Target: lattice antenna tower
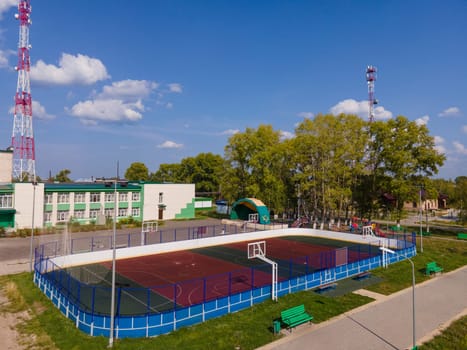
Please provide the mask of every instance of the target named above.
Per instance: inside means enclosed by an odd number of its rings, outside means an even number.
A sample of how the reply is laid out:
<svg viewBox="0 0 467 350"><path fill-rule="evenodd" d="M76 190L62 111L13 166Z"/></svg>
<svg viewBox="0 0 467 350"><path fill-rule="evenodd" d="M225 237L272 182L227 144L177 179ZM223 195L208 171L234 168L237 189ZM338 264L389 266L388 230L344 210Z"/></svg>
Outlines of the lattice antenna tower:
<svg viewBox="0 0 467 350"><path fill-rule="evenodd" d="M15 98L14 119L12 137L13 159L13 179L19 181L35 181L35 147L33 134L32 115L32 102L30 90L30 79L29 75L30 69L30 56L29 52L31 48L29 41L29 27L32 22L30 16L32 8L31 9L30 0L19 0L18 7L18 12L14 17L20 21L19 32L18 55L18 65L15 67L18 73L17 88Z"/></svg>
<svg viewBox="0 0 467 350"><path fill-rule="evenodd" d="M376 77L377 68L374 66L369 65L371 66L367 66L366 74L366 78L368 86L368 92L369 114L369 121L372 122L374 121L374 109L376 104L377 106L378 102L375 98L374 93L374 92Z"/></svg>

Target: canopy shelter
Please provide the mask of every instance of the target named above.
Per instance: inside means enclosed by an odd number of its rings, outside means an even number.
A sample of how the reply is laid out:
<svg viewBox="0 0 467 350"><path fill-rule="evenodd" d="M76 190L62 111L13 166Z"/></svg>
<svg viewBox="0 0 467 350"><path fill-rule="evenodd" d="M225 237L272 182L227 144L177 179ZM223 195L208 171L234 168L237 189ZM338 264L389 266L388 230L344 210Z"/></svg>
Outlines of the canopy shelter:
<svg viewBox="0 0 467 350"><path fill-rule="evenodd" d="M258 214L258 222L261 224L270 224L270 219L269 210L261 200L254 198L243 198L238 200L233 204L231 212L231 219L238 219L248 221L250 217L250 214Z"/></svg>

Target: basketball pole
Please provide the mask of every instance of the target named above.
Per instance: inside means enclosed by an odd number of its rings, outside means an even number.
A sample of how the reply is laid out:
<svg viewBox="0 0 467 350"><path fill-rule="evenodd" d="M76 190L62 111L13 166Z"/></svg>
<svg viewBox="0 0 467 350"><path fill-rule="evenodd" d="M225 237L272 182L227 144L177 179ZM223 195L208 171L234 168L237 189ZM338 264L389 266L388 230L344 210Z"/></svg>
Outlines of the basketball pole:
<svg viewBox="0 0 467 350"><path fill-rule="evenodd" d="M116 258L116 221L117 199L117 183L118 179L114 179L114 204L113 223L113 227L112 250L112 274L111 297L111 307L110 334L108 347L111 348L113 347L114 339L114 330L115 308L115 280Z"/></svg>

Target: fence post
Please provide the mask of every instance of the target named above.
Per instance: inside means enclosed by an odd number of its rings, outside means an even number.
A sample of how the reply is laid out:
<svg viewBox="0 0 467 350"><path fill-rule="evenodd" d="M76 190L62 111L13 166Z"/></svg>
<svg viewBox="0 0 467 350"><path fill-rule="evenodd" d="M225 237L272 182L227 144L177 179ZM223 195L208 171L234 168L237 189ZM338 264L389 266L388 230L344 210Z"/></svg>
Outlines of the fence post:
<svg viewBox="0 0 467 350"><path fill-rule="evenodd" d="M94 317L95 301L95 296L96 286L93 286L92 289L92 300L91 304L92 305L91 307L92 319L94 322Z"/></svg>
<svg viewBox="0 0 467 350"><path fill-rule="evenodd" d="M207 286L206 277L204 277L203 280L203 303L207 302L206 301L206 294Z"/></svg>
<svg viewBox="0 0 467 350"><path fill-rule="evenodd" d="M150 292L150 288L146 288L147 294L147 312L149 316L151 310L150 297L151 293Z"/></svg>
<svg viewBox="0 0 467 350"><path fill-rule="evenodd" d="M116 312L115 316L119 317L120 313L121 297L121 293L122 287L118 287L118 291L117 304Z"/></svg>
<svg viewBox="0 0 467 350"><path fill-rule="evenodd" d="M255 268L251 267L251 282L252 280L251 286L251 290L254 289L254 269Z"/></svg>

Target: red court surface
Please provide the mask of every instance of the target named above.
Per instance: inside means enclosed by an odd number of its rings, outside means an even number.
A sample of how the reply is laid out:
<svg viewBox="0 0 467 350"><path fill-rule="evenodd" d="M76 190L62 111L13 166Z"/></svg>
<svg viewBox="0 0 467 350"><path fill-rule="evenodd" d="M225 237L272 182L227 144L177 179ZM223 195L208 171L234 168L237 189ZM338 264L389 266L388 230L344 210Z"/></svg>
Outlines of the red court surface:
<svg viewBox="0 0 467 350"><path fill-rule="evenodd" d="M188 251L175 252L118 260L116 264L116 272L144 287L149 287L155 292L171 300L175 300L177 304L186 306L244 291L259 286L271 283L271 275L267 273L236 264ZM107 268L111 269L111 262L103 263Z"/></svg>
<svg viewBox="0 0 467 350"><path fill-rule="evenodd" d="M312 244L292 240L277 238L270 238L266 239L266 256L272 259L276 258L277 259L288 260L292 258L303 257L327 251L334 251L336 247ZM247 244L256 241L252 241L248 242L239 242L226 245L226 246L242 250L247 251Z"/></svg>
<svg viewBox="0 0 467 350"><path fill-rule="evenodd" d="M185 306L196 304L248 290L258 287L271 284L272 275L269 266L265 263L260 267L256 264L256 268L252 268L255 262L247 260L248 241L226 244L217 247L213 247L159 254L119 260L116 263L116 270L119 275L134 282L139 287L145 287L178 305ZM332 247L328 245L316 244L291 239L277 238L267 238L266 243L266 256L276 261L287 270L291 266L289 262L299 266L316 269L336 266L336 251L342 251L345 256L342 260L346 262L352 253L350 250L347 258L347 248ZM111 261L102 264L110 269ZM286 276L278 276L281 281Z"/></svg>

